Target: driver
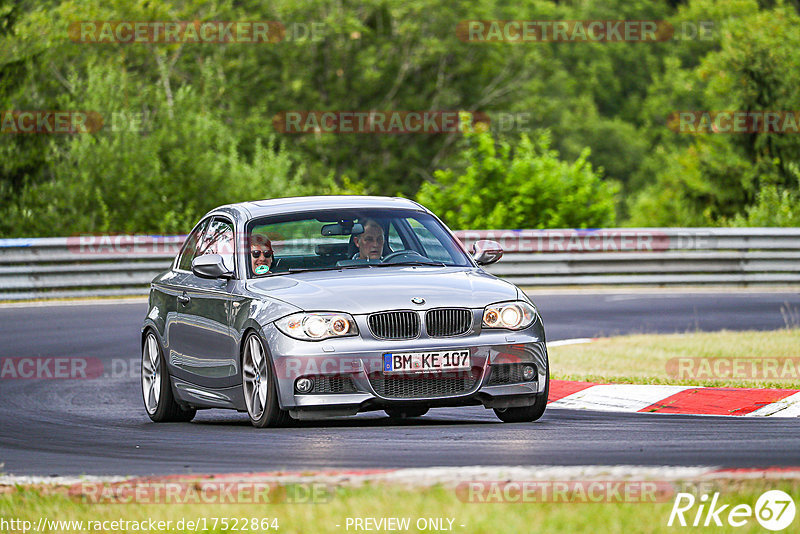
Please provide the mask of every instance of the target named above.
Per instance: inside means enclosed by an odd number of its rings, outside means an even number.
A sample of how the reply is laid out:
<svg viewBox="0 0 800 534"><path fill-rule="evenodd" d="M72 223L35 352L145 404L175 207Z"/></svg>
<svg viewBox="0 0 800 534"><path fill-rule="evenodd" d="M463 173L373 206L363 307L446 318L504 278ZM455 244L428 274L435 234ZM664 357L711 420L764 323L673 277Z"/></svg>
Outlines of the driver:
<svg viewBox="0 0 800 534"><path fill-rule="evenodd" d="M259 275L268 273L272 265L274 257L270 240L264 234L252 234L250 241L251 264L254 274Z"/></svg>
<svg viewBox="0 0 800 534"><path fill-rule="evenodd" d="M358 250L358 254L353 259L379 259L383 256L384 242L384 236L383 229L379 223L373 219L367 219L363 222L364 232L359 235L353 237L353 241Z"/></svg>

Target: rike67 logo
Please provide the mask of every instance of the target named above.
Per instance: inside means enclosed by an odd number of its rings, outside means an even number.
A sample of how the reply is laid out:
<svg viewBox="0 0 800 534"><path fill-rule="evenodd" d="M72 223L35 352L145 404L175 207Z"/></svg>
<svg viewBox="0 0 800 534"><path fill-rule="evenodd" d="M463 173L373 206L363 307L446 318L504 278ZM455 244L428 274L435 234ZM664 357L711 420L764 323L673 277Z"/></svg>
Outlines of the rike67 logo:
<svg viewBox="0 0 800 534"><path fill-rule="evenodd" d="M796 511L795 504L791 496L781 490L770 490L760 496L753 507L747 504L740 504L733 506L720 502L720 495L717 491L710 499L708 494L704 494L697 498L692 493L677 493L667 526L722 526L726 524L733 527L742 527L753 518L764 528L773 531L782 531L791 525L795 517Z"/></svg>

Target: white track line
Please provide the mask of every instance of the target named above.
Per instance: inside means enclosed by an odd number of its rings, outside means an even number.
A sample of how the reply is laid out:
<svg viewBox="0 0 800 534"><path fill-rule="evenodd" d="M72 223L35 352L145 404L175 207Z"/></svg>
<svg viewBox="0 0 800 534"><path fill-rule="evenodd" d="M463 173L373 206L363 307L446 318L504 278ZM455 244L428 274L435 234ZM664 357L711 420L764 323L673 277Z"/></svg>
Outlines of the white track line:
<svg viewBox="0 0 800 534"><path fill-rule="evenodd" d="M590 343L596 340L598 338L575 338L571 339L559 340L547 342L547 346L550 347L562 346L569 345Z"/></svg>
<svg viewBox="0 0 800 534"><path fill-rule="evenodd" d="M800 417L800 392L775 402L774 402L745 415L745 417L762 416L785 417Z"/></svg>
<svg viewBox="0 0 800 534"><path fill-rule="evenodd" d="M75 300L59 300L59 299L35 301L13 302L0 303L0 309L5 308L51 307L56 306L73 306L96 305L140 304L145 304L149 301L147 296L132 296L128 298L124 297L117 298L97 299Z"/></svg>

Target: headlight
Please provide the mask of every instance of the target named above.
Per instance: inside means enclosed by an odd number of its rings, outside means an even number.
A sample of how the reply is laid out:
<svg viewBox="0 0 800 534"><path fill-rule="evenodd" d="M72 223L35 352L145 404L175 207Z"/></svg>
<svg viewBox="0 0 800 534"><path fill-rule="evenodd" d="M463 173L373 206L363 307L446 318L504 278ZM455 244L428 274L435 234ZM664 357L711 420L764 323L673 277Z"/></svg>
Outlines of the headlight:
<svg viewBox="0 0 800 534"><path fill-rule="evenodd" d="M483 328L499 328L517 330L525 328L531 325L535 319L536 315L536 311L534 307L526 302L522 301L514 301L512 302L500 303L487 306L484 311L482 324Z"/></svg>
<svg viewBox="0 0 800 534"><path fill-rule="evenodd" d="M296 339L316 341L331 338L357 335L358 331L353 319L349 314L332 312L318 312L308 313L300 312L280 319L275 322L276 327L283 333Z"/></svg>

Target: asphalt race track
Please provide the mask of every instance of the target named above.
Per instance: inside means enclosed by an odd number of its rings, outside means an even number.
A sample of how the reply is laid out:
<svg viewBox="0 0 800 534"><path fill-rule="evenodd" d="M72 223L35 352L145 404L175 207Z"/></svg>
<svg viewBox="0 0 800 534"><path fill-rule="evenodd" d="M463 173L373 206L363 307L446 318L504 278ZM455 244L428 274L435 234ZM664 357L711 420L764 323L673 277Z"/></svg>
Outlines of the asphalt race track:
<svg viewBox="0 0 800 534"><path fill-rule="evenodd" d="M213 410L200 412L193 423L152 424L144 412L138 378L139 330L147 305L141 301L120 303L15 307L0 307L0 358L74 356L101 358L109 376L88 380L0 379L0 472L20 475L119 474L152 474L360 468L478 465L710 465L732 467L800 466L800 425L797 420L604 413L550 409L534 424L501 424L491 411L482 408L436 409L417 421L395 425L379 412L325 422L303 423L290 428L257 430L251 427L245 414ZM671 332L783 328L800 311L800 293L670 293L533 294L551 340L630 333Z"/></svg>

